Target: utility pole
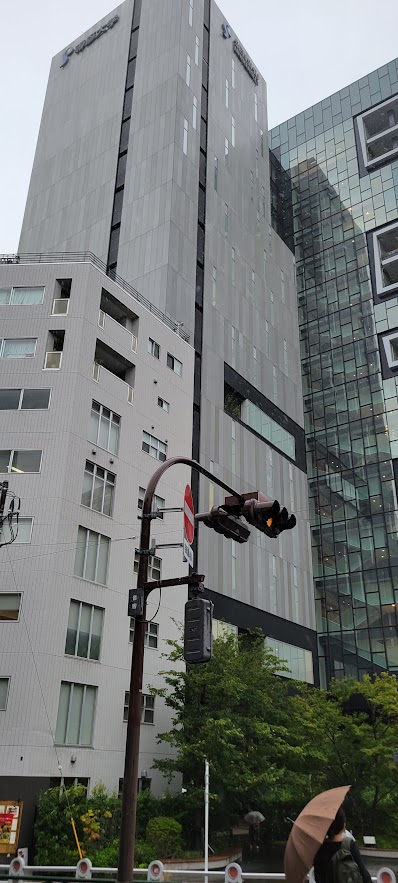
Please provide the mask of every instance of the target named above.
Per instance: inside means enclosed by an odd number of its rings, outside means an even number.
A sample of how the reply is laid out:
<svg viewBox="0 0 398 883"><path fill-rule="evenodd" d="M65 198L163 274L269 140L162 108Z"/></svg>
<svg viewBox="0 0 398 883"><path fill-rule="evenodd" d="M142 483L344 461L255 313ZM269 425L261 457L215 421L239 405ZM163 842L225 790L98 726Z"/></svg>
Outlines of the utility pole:
<svg viewBox="0 0 398 883"><path fill-rule="evenodd" d="M171 580L162 580L151 583L147 581L149 557L151 553L150 537L152 519L157 516L152 512L153 497L158 483L168 468L178 465L186 465L203 475L223 489L230 495L221 507L213 507L212 511L196 518L226 537L236 538L238 542L247 542L250 533L239 520L241 515L267 535L275 538L282 530L293 527L297 521L293 515L288 519L286 509L281 510L278 501L268 500L257 492L242 495L231 488L195 461L186 457L175 457L163 462L149 481L143 503L139 553L139 564L136 597L139 592L140 613L136 617L132 655L122 800L119 850L118 883L131 883L133 877L136 822L141 710L146 608L148 593L158 585L195 584L197 589L204 578L196 574Z"/></svg>

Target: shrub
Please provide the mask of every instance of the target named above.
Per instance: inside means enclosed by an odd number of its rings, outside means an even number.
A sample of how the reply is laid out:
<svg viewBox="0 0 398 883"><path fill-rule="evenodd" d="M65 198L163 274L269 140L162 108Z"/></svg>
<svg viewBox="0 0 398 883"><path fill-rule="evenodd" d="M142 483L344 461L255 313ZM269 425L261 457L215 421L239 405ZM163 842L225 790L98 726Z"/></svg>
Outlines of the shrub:
<svg viewBox="0 0 398 883"><path fill-rule="evenodd" d="M150 846L155 849L158 854L156 857L161 858L172 858L178 855L182 848L181 838L182 828L181 824L174 819L164 816L160 816L149 821L147 827L147 841Z"/></svg>

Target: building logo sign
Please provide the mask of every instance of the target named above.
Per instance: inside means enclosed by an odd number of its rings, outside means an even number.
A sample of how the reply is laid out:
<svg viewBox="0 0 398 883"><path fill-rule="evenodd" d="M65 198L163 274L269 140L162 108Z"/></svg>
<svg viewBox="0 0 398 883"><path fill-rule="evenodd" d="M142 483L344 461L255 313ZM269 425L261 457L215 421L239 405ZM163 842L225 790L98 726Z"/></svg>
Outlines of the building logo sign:
<svg viewBox="0 0 398 883"><path fill-rule="evenodd" d="M108 30L113 28L115 24L119 21L119 15L115 15L99 29L91 34L85 39L74 47L72 46L65 49L62 59L61 68L65 67L69 60L70 56L74 53L79 53L92 43Z"/></svg>
<svg viewBox="0 0 398 883"><path fill-rule="evenodd" d="M234 38L233 45L233 50L246 70L249 75L256 85L258 85L259 79L259 75L253 63L250 58L247 54L238 40Z"/></svg>

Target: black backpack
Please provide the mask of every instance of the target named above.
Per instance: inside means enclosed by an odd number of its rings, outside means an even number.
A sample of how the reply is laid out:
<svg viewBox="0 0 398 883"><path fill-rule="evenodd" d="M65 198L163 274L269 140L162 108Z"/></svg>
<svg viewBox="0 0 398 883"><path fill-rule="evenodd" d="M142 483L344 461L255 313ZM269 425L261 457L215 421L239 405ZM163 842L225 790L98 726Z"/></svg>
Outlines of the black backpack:
<svg viewBox="0 0 398 883"><path fill-rule="evenodd" d="M328 883L363 883L361 874L358 866L350 851L350 838L343 838L339 850L334 854L329 863L328 872Z"/></svg>

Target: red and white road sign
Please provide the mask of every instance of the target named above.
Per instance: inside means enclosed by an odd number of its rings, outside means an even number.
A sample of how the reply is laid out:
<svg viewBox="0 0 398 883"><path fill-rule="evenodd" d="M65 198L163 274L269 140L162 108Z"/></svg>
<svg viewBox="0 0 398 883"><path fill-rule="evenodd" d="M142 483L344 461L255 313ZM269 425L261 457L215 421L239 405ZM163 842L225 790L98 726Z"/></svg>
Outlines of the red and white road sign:
<svg viewBox="0 0 398 883"><path fill-rule="evenodd" d="M190 546L193 543L195 522L194 517L194 507L192 494L190 486L188 484L185 489L184 498L184 535Z"/></svg>

